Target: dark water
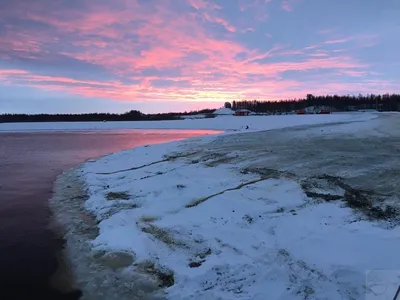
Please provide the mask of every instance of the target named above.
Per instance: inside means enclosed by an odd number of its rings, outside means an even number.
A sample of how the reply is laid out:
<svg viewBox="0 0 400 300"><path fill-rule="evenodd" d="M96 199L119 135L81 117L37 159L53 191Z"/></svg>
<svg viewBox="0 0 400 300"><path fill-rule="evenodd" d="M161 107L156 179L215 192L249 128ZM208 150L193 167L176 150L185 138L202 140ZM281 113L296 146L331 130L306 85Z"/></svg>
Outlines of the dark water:
<svg viewBox="0 0 400 300"><path fill-rule="evenodd" d="M51 132L29 133L0 133L0 298L5 300L12 299L76 299L76 297L68 297L53 289L49 285L49 279L58 267L55 252L62 246L61 242L48 227L50 214L47 203L52 191L52 183L58 174L90 158L146 144L158 143L211 133L210 131L189 130L185 131L172 130L164 131L126 130L120 131L86 132Z"/></svg>

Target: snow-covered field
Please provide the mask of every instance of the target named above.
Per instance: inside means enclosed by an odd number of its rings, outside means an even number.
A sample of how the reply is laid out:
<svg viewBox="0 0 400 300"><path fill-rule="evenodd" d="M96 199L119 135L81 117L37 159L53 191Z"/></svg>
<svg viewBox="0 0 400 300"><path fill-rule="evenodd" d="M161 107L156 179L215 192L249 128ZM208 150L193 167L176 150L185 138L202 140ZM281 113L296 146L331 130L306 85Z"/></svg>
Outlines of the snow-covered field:
<svg viewBox="0 0 400 300"><path fill-rule="evenodd" d="M92 130L138 129L193 129L216 130L240 130L248 126L252 130L273 129L292 126L331 122L340 122L354 120L364 120L372 115L371 113L336 113L338 114L324 115L278 116L252 116L246 117L224 116L208 119L191 119L172 121L146 121L124 122L73 122L15 123L0 123L0 131L10 131L14 132L19 131L57 131Z"/></svg>
<svg viewBox="0 0 400 300"><path fill-rule="evenodd" d="M225 117L207 120L188 120L181 122L205 129L238 129L247 124L251 129L227 135L197 137L183 141L137 148L87 162L80 168L63 176L52 205L61 223L65 224L72 263L75 267L79 287L83 289L85 299L194 299L198 300L221 299L392 299L400 282L400 257L398 253L400 230L398 220L400 169L400 122L397 115L372 114L343 114L323 116L284 116L239 118ZM75 180L85 186L87 199L81 194L74 199L65 185ZM366 277L369 270L385 270L373 276ZM389 273L392 281L382 283ZM278 129L269 131L250 132L254 130ZM389 298L378 298L377 294L385 295ZM67 219L66 212L75 215ZM207 122L200 126L196 122Z"/></svg>

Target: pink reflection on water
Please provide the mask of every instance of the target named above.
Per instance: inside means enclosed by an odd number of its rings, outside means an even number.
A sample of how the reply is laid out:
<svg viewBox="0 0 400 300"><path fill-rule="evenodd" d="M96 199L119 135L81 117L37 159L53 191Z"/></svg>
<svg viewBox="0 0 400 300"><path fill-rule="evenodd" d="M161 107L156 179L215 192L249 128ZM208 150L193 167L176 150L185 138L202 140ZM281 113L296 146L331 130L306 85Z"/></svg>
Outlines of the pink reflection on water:
<svg viewBox="0 0 400 300"><path fill-rule="evenodd" d="M94 147L90 147L89 152L84 153L85 158L83 159L93 158L115 152L129 149L140 146L164 143L181 140L193 137L218 134L223 132L221 131L205 130L187 130L169 129L165 130L155 129L142 129L132 130L126 129L128 130L108 131L92 131L80 132L82 138L90 136L94 137L89 139ZM101 135L101 139L94 138L99 135ZM104 144L105 140L107 143L106 147ZM76 134L76 132L70 134Z"/></svg>
<svg viewBox="0 0 400 300"><path fill-rule="evenodd" d="M52 184L58 174L89 159L139 146L169 142L202 135L217 134L219 131L201 130L155 130L119 130L59 132L40 132L0 133L0 267L0 281L6 286L11 286L16 282L29 294L33 293L29 287L35 287L45 293L48 288L48 279L55 270L54 253L60 246L48 228L49 214L47 202L52 192ZM8 294L7 288L3 293ZM15 293L15 289L9 292Z"/></svg>

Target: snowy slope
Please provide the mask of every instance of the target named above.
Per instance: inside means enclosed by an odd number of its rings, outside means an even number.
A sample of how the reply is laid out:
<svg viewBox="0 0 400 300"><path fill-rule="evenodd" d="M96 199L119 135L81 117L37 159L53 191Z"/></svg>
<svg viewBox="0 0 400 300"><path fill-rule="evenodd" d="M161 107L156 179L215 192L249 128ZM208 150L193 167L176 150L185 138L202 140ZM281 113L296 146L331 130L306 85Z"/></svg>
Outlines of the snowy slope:
<svg viewBox="0 0 400 300"><path fill-rule="evenodd" d="M164 157L155 157L145 148L132 150L131 155L137 157L152 156L143 162L150 166L120 173L101 175L92 174L94 170L115 170L110 160L110 168L104 163L100 169L94 164L87 165L85 177L92 195L86 203L86 209L98 217L100 234L92 243L93 251L119 251L134 253L137 262L150 261L163 269L173 271L176 283L167 290L168 299L361 299L364 294L365 271L372 269L391 269L394 263L399 261L397 250L400 228L387 230L367 221L354 222L355 217L351 209L343 207L340 202L332 203L319 203L307 197L298 182L290 178L265 178L252 174L243 174L229 163L213 167L207 166L207 161L197 162L194 154L189 161L184 158L161 162ZM120 192L129 195L129 200L106 200L106 194ZM115 213L122 204L135 206ZM110 184L108 188L104 188L104 183Z"/></svg>
<svg viewBox="0 0 400 300"><path fill-rule="evenodd" d="M284 170L264 169L260 172L253 168L255 161L250 159L253 145L261 149L264 156L279 160L279 153L267 152L273 146L266 144L264 150L255 137L261 134L248 133L247 144L240 150L235 150L241 141L235 134L226 136L222 143L217 136L198 137L183 141L137 148L85 163L80 171L80 177L85 181L89 198L84 204L85 211L95 217L100 233L88 243L94 260L106 253L124 253L133 257L132 263L118 270L102 270L101 275L108 274L107 281L93 275L98 285L84 288L89 295L93 290L106 289L113 277L123 278L128 274L145 274L164 285L166 299L225 299L281 299L364 299L366 294L373 297L374 288L366 285L366 271L378 269L400 269L400 260L398 256L398 242L400 238L400 227L368 220L347 206L344 201L324 201L307 194L302 179L295 173ZM274 119L265 118L265 124L258 123L259 128L268 129L298 125L349 121L346 123L286 132L288 147L295 148L291 138L295 135L319 140L329 135L333 138L348 134L351 139L367 134L383 134L377 129L384 128L379 120L371 122L365 121L376 116L359 114L309 119L299 116L279 116ZM346 193L342 188L320 185L312 190L318 194L331 193L341 199ZM132 295L114 294L115 299L131 299ZM277 139L285 139L276 130ZM390 285L389 294L394 295ZM373 278L372 283L381 279Z"/></svg>

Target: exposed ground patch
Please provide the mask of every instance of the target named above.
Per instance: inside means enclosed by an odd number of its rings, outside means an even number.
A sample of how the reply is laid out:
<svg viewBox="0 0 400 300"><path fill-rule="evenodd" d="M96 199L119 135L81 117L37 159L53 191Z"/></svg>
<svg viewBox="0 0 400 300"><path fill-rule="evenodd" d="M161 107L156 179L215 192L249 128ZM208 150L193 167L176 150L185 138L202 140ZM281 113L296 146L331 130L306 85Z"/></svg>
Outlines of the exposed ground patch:
<svg viewBox="0 0 400 300"><path fill-rule="evenodd" d="M195 152L183 153L178 153L180 152L169 154L170 155L165 155L164 157L166 161L173 161L180 158L184 158L192 156L197 154L199 152L197 151L193 151Z"/></svg>
<svg viewBox="0 0 400 300"><path fill-rule="evenodd" d="M137 264L136 266L139 272L145 273L150 275L158 282L159 286L159 287L164 288L174 285L175 281L174 275L173 271L169 269L164 267L158 266L155 263L151 261L144 261L142 262Z"/></svg>
<svg viewBox="0 0 400 300"><path fill-rule="evenodd" d="M173 237L171 232L165 229L160 228L152 224L148 224L148 225L142 228L142 231L151 235L158 240L171 247L186 247L186 245L184 242L180 241Z"/></svg>
<svg viewBox="0 0 400 300"><path fill-rule="evenodd" d="M106 199L110 201L113 200L129 200L131 197L129 193L127 192L108 192L106 195Z"/></svg>
<svg viewBox="0 0 400 300"><path fill-rule="evenodd" d="M264 180L269 179L274 179L287 178L292 179L296 177L297 176L293 173L285 171L281 171L276 169L257 167L250 167L248 168L242 169L241 172L242 174L246 174L250 173L257 174Z"/></svg>
<svg viewBox="0 0 400 300"><path fill-rule="evenodd" d="M379 200L380 196L375 193L371 190L363 190L354 188L345 182L345 179L325 174L305 179L300 185L308 197L313 198L321 199L328 201L343 200L348 206L357 211L361 212L371 219L388 220L398 217L399 213L398 209L396 207L389 205L382 205Z"/></svg>
<svg viewBox="0 0 400 300"><path fill-rule="evenodd" d="M206 166L210 167L214 167L222 164L226 164L231 163L239 157L235 156L237 157L229 156L221 156L217 159L211 160L204 163Z"/></svg>
<svg viewBox="0 0 400 300"><path fill-rule="evenodd" d="M143 215L145 216L141 216L139 220L142 222L147 223L155 222L155 221L159 220L159 217L153 216L149 216Z"/></svg>
<svg viewBox="0 0 400 300"><path fill-rule="evenodd" d="M211 248L208 248L208 249L201 251L198 253L197 253L196 257L189 262L188 266L191 268L197 268L201 266L206 260L207 257L212 254L212 252Z"/></svg>

